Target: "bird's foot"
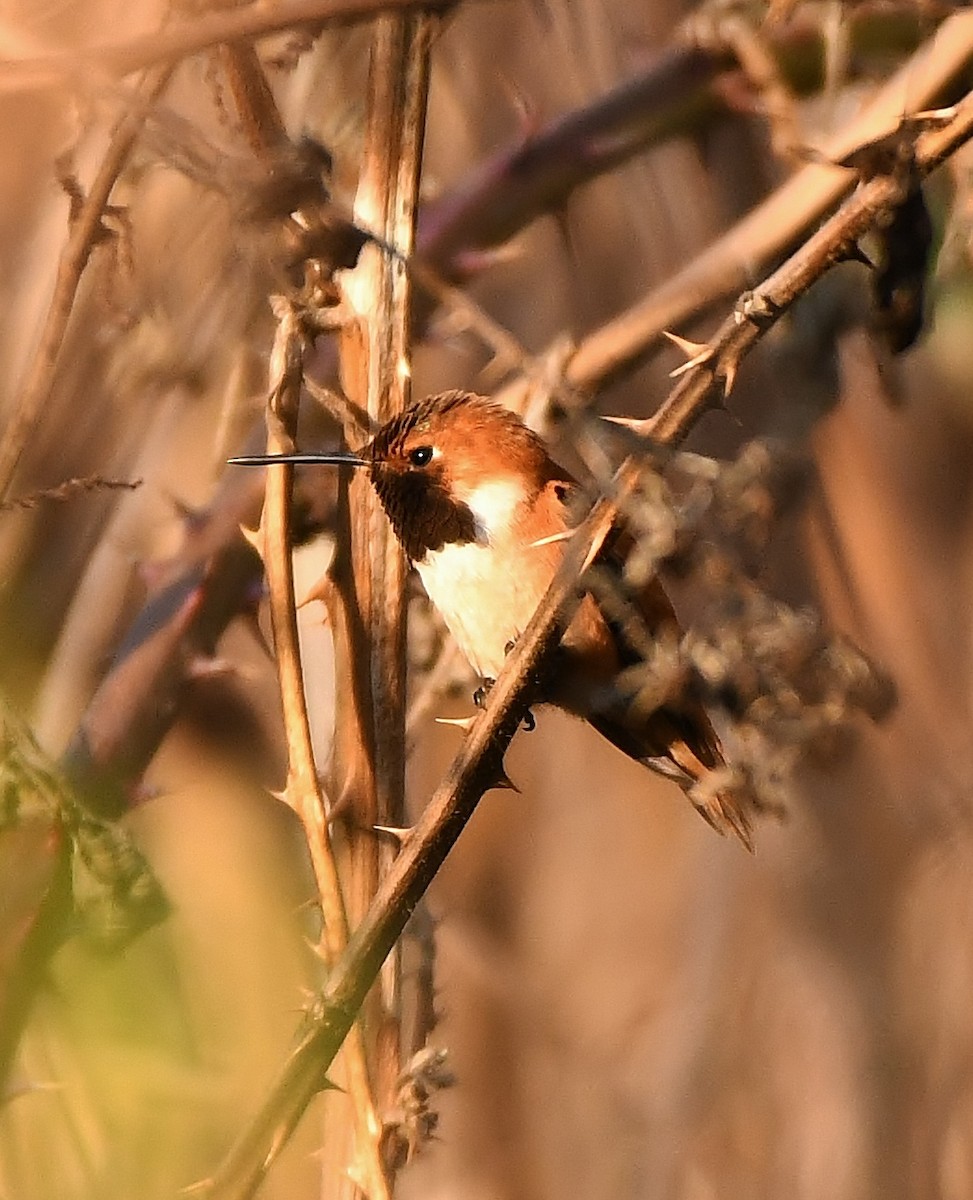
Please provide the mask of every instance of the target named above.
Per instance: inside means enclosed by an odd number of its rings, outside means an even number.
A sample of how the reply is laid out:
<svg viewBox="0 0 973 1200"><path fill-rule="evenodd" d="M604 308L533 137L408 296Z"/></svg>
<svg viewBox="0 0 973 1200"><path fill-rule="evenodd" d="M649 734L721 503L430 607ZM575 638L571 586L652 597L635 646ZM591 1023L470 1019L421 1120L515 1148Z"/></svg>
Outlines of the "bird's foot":
<svg viewBox="0 0 973 1200"><path fill-rule="evenodd" d="M484 677L472 696L474 705L480 709L484 708L490 692L495 683L494 678ZM532 732L536 727L536 721L532 712L528 709L522 719L522 727L527 732Z"/></svg>

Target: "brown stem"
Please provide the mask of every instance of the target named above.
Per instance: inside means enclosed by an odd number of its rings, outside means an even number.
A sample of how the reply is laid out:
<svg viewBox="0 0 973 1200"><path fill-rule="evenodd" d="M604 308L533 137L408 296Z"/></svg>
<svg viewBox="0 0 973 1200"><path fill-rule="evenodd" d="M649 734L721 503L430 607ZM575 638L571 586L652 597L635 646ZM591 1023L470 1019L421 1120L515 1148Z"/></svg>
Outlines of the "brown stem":
<svg viewBox="0 0 973 1200"><path fill-rule="evenodd" d="M292 554L288 519L292 497L292 468L284 466L268 471L261 531L288 754L287 799L301 818L310 852L323 920L324 942L330 962L342 954L348 939L348 922L313 752L303 682L296 614ZM288 306L281 314L271 362L274 374L269 407L267 453L282 453L293 447L303 370L303 337L296 314ZM378 1153L379 1123L376 1117L360 1027L355 1027L349 1040L344 1065L348 1092L356 1122L357 1166L362 1185L371 1200L382 1200L389 1195Z"/></svg>
<svg viewBox="0 0 973 1200"><path fill-rule="evenodd" d="M273 5L252 4L212 13L122 42L114 42L19 60L8 59L0 63L0 93L56 87L75 81L82 87L98 71L119 78L150 65L169 64L224 43L254 39L293 29L360 22L389 11L420 7L428 11L447 10L455 0L281 0Z"/></svg>
<svg viewBox="0 0 973 1200"><path fill-rule="evenodd" d="M333 571L334 592L340 612L334 623L337 671L353 685L336 716L335 770L348 841L346 888L350 911L357 920L367 909L395 851L392 839L375 834L374 826L398 827L404 823L405 595L407 563L372 489L363 475L352 484L348 527L351 555L337 555ZM364 155L354 217L380 240L366 247L345 286L345 298L352 315L341 336L341 361L344 389L351 403L367 413L374 426L383 423L409 403L411 369L410 332L411 282L403 264L413 251L433 19L421 14L389 15L375 22L371 53ZM400 1071L400 975L397 957L390 961L364 1014L377 1095L390 1106Z"/></svg>

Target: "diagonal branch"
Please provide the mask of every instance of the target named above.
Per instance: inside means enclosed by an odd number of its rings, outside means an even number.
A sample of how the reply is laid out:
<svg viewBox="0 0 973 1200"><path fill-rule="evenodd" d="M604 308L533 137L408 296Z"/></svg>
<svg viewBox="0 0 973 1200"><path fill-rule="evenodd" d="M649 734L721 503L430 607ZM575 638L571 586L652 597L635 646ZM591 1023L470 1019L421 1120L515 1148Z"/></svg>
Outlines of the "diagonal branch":
<svg viewBox="0 0 973 1200"><path fill-rule="evenodd" d="M559 116L540 129L493 154L465 177L456 189L425 205L420 224L420 254L449 280L459 280L468 274L472 251L482 251L504 244L535 218L561 209L573 191L652 147L677 136L697 133L707 120L726 110L720 83L737 70L737 59L727 46L702 45L688 39L661 50L641 72L583 106ZM920 30L913 5L872 7L866 3L844 13L856 58L870 50L900 54L914 49ZM782 75L797 91L805 91L820 80L823 38L817 18L804 16L761 34L775 55Z"/></svg>
<svg viewBox="0 0 973 1200"><path fill-rule="evenodd" d="M804 167L681 270L636 304L582 339L565 367L564 380L570 387L594 391L636 368L657 346L664 332L700 314L716 302L750 286L756 270L776 260L855 185L854 173L837 167L813 164ZM933 39L900 69L854 122L843 128L823 149L820 157L829 162L840 162L855 148L894 128L909 112L927 107L952 87L973 59L973 14L955 14L942 25ZM503 391L501 400L514 408L530 380L515 378Z"/></svg>

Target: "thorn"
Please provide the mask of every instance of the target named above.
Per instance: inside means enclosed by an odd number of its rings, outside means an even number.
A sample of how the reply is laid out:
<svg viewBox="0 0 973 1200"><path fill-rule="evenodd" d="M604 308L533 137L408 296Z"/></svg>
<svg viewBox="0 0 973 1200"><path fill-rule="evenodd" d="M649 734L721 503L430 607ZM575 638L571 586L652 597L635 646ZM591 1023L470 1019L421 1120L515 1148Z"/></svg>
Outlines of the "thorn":
<svg viewBox="0 0 973 1200"><path fill-rule="evenodd" d="M736 819L728 817L736 835L744 847L751 855L755 855L755 848L751 832L748 824L742 819Z"/></svg>
<svg viewBox="0 0 973 1200"><path fill-rule="evenodd" d="M569 540L573 536L574 530L570 529L555 533L536 540L529 544L529 548L537 548Z"/></svg>
<svg viewBox="0 0 973 1200"><path fill-rule="evenodd" d="M736 356L730 358L726 366L722 369L723 379L723 400L727 399L731 392L735 382L739 365L739 358Z"/></svg>
<svg viewBox="0 0 973 1200"><path fill-rule="evenodd" d="M640 419L612 416L603 416L601 419L630 430L639 436L648 436L646 426L648 425L648 421L644 419Z"/></svg>
<svg viewBox="0 0 973 1200"><path fill-rule="evenodd" d="M444 725L456 727L467 733L477 719L475 715L459 718L445 718L441 717L435 718L436 723Z"/></svg>
<svg viewBox="0 0 973 1200"><path fill-rule="evenodd" d="M326 967L330 968L333 964L324 947L321 943L313 939L306 937L303 940L309 951ZM304 998L309 1002L313 997L308 993Z"/></svg>
<svg viewBox="0 0 973 1200"><path fill-rule="evenodd" d="M251 529L242 524L239 526L240 532L245 539L262 559L263 557L263 533L261 528Z"/></svg>
<svg viewBox="0 0 973 1200"><path fill-rule="evenodd" d="M409 842L415 833L412 827L396 827L380 825L373 825L372 828L375 832L386 835L394 839L399 846L403 846Z"/></svg>
<svg viewBox="0 0 973 1200"><path fill-rule="evenodd" d="M726 837L726 831L717 821L714 816L707 808L704 804L693 801L692 802L695 809L708 825L722 837Z"/></svg>
<svg viewBox="0 0 973 1200"><path fill-rule="evenodd" d="M332 1080L326 1074L322 1081L318 1086L318 1091L333 1091L345 1093L346 1089Z"/></svg>
<svg viewBox="0 0 973 1200"><path fill-rule="evenodd" d="M489 787L499 790L510 790L521 795L521 789L506 775L505 771L501 768L496 779Z"/></svg>
<svg viewBox="0 0 973 1200"><path fill-rule="evenodd" d="M854 241L842 249L838 261L857 262L873 270L875 269L875 264L863 249L858 242Z"/></svg>
<svg viewBox="0 0 973 1200"><path fill-rule="evenodd" d="M667 330L663 330L663 335L686 355L688 359L693 360L698 358L705 362L705 357L711 356L713 351L709 344L696 342L678 335Z"/></svg>
<svg viewBox="0 0 973 1200"><path fill-rule="evenodd" d="M295 607L300 610L315 601L324 602L327 612L327 602L332 591L332 583L329 572L325 572L308 590L302 599L295 603Z"/></svg>
<svg viewBox="0 0 973 1200"><path fill-rule="evenodd" d="M665 331L665 336L671 340L685 353L691 356L683 363L669 372L669 377L675 379L706 363L713 357L715 350L710 344L696 343L669 333Z"/></svg>
<svg viewBox="0 0 973 1200"><path fill-rule="evenodd" d="M266 789L269 795L276 800L291 808L294 807L288 796L288 790L286 787L280 790Z"/></svg>

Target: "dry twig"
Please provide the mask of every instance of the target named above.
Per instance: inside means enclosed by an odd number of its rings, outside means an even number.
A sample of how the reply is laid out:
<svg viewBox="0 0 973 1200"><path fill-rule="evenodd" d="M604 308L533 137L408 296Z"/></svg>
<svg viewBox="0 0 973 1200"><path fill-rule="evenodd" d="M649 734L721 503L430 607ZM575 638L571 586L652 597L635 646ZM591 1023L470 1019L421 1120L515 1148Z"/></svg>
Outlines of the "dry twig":
<svg viewBox="0 0 973 1200"><path fill-rule="evenodd" d="M30 510L48 502L64 502L88 493L107 490L133 490L141 486L141 480L130 481L110 479L95 475L65 480L57 485L32 492L23 496L9 498L0 504L0 511L7 511L13 509Z"/></svg>
<svg viewBox="0 0 973 1200"><path fill-rule="evenodd" d="M361 22L391 10L420 7L427 10L448 9L455 0L282 0L272 6L257 4L221 8L194 19L122 42L111 42L96 46L0 63L0 92L44 89L77 82L82 86L98 72L119 78L145 67L169 64L218 45L249 40L291 30Z"/></svg>

